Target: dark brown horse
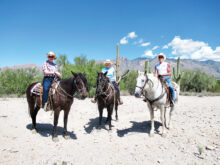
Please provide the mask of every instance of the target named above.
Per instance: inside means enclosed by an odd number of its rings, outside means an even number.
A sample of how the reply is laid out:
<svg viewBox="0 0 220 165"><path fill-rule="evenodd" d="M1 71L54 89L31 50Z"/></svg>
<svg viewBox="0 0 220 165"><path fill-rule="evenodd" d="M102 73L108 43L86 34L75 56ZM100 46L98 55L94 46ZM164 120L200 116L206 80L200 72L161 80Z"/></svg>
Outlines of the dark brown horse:
<svg viewBox="0 0 220 165"><path fill-rule="evenodd" d="M111 130L111 124L113 108L115 107L116 115L116 120L118 120L118 112L117 114L118 106L118 101L117 101L119 96L117 91L115 90L113 85L110 81L108 77L106 77L107 71L106 73L102 73L98 72L97 83L97 87L96 94L98 107L99 113L99 130L101 127L103 111L104 108L107 108L107 114L108 112L106 123L109 122L109 130Z"/></svg>
<svg viewBox="0 0 220 165"><path fill-rule="evenodd" d="M54 125L52 134L52 138L54 141L58 141L56 130L58 122L59 115L61 110L64 110L64 130L63 135L65 139L68 139L69 137L67 130L67 124L68 116L71 106L73 102L73 96L75 92L79 93L81 99L85 99L87 96L86 87L87 81L85 77L85 74L77 73L72 72L72 77L62 80L60 82L57 88L55 93L52 97L52 105L54 112ZM40 96L32 93L31 94L31 90L36 83L39 83L37 82L30 84L26 91L27 100L29 108L30 115L32 119L32 128L34 132L37 132L36 125L36 117L39 110L41 106Z"/></svg>

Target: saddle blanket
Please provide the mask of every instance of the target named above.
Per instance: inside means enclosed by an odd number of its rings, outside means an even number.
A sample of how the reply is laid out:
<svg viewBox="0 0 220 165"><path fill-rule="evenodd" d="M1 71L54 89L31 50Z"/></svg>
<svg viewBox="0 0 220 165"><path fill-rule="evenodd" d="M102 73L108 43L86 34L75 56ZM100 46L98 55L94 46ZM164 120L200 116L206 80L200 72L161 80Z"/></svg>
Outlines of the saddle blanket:
<svg viewBox="0 0 220 165"><path fill-rule="evenodd" d="M40 83L37 83L32 87L31 92L33 94L40 96L42 90L43 93L43 88L42 83L38 82ZM59 83L52 83L50 90L49 95L54 95L57 87Z"/></svg>

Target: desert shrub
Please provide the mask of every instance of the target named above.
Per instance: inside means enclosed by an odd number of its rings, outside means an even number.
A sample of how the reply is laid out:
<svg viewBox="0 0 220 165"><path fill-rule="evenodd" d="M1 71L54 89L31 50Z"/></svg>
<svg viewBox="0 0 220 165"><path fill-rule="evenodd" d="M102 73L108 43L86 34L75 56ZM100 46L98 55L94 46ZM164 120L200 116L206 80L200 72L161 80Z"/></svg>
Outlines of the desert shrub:
<svg viewBox="0 0 220 165"><path fill-rule="evenodd" d="M19 69L15 70L7 69L5 70L0 72L0 94L2 95L15 94L19 96L25 94L26 89L30 83L34 82L35 81L42 81L42 74L41 74L35 69Z"/></svg>
<svg viewBox="0 0 220 165"><path fill-rule="evenodd" d="M197 92L208 91L212 91L216 86L216 79L213 75L209 75L205 73L198 70L195 72L187 70L186 70L184 71L183 71L181 80L180 85L181 83L181 91Z"/></svg>

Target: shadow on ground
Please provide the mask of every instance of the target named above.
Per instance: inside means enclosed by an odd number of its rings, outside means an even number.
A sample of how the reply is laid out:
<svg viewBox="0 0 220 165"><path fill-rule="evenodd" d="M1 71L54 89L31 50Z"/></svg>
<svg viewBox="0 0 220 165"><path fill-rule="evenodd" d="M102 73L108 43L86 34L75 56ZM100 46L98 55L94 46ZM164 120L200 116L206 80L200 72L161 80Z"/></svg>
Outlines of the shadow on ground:
<svg viewBox="0 0 220 165"><path fill-rule="evenodd" d="M52 136L53 125L51 124L43 124L39 123L36 125L37 129L37 133L41 135L42 136L47 137ZM61 135L63 135L63 127L61 127L57 126L57 131L56 131L58 136ZM71 132L68 131L69 136L70 134L71 139L77 139L77 137L75 133L73 131ZM32 124L28 124L26 127L27 129L32 130Z"/></svg>
<svg viewBox="0 0 220 165"><path fill-rule="evenodd" d="M85 131L89 134L94 130L92 129L98 129L99 121L99 117L95 117L97 118L90 119L88 123L85 125L84 126ZM106 123L107 118L105 117L103 117L102 120L102 127L100 128L107 130L108 130L108 123ZM112 124L112 129L114 126L112 122Z"/></svg>
<svg viewBox="0 0 220 165"><path fill-rule="evenodd" d="M131 124L132 122L132 126L129 128L124 129L120 130L117 130L117 134L119 137L123 137L125 135L129 133L135 132L142 133L148 133L148 134L150 133L151 125L151 121L147 121L141 122L130 121ZM154 121L154 124L156 133L160 133L159 132L158 128L163 125L160 122Z"/></svg>

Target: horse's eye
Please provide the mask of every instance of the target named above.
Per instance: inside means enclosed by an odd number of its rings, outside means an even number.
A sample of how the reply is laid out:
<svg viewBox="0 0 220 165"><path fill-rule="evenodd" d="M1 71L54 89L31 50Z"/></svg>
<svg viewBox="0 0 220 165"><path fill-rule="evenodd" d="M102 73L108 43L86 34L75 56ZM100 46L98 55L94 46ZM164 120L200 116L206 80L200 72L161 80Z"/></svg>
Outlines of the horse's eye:
<svg viewBox="0 0 220 165"><path fill-rule="evenodd" d="M141 81L144 82L144 80Z"/></svg>

